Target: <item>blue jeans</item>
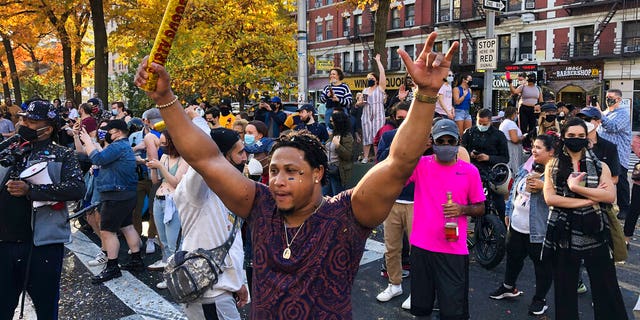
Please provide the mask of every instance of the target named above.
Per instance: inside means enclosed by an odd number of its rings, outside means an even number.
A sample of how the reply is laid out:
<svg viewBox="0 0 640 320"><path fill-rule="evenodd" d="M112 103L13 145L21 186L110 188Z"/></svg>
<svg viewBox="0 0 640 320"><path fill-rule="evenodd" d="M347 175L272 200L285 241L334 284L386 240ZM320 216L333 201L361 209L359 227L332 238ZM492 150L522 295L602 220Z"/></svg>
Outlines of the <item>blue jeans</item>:
<svg viewBox="0 0 640 320"><path fill-rule="evenodd" d="M338 173L334 175L330 174L326 171L324 172L327 172L328 180L327 184L323 186L322 191L323 191L323 195L328 196L334 196L343 191L344 191L344 189L342 185L340 177L339 172Z"/></svg>
<svg viewBox="0 0 640 320"><path fill-rule="evenodd" d="M167 258L175 253L177 249L177 243L181 227L181 225L177 209L170 213L165 212L165 206L166 200L162 200L156 198L153 205L153 216L160 240L163 245L163 261L166 261ZM172 219L168 223L164 223L164 218L165 214L172 214Z"/></svg>

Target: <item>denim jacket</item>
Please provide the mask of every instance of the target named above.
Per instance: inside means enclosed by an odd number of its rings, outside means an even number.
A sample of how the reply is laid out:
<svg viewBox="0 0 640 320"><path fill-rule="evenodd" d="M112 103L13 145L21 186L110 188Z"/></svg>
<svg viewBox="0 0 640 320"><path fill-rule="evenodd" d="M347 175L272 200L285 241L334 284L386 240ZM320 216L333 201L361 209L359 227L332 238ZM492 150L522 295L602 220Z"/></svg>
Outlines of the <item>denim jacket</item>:
<svg viewBox="0 0 640 320"><path fill-rule="evenodd" d="M542 243L546 234L547 225L547 221L549 213L549 209L544 199L544 196L542 191L535 193L531 193L530 200L530 212L529 216L530 236L530 243ZM511 217L514 209L514 205L513 203L516 196L516 187L521 180L526 178L530 172L527 165L530 161L526 161L520 168L513 185L514 187L510 190L509 199L506 203L506 211L505 209L506 216ZM544 182L544 174L541 178Z"/></svg>
<svg viewBox="0 0 640 320"><path fill-rule="evenodd" d="M98 192L119 191L136 191L138 181L136 171L136 164L134 152L128 143L128 139L118 139L101 151L94 150L89 156L93 164L101 166L100 173L96 178L96 188Z"/></svg>

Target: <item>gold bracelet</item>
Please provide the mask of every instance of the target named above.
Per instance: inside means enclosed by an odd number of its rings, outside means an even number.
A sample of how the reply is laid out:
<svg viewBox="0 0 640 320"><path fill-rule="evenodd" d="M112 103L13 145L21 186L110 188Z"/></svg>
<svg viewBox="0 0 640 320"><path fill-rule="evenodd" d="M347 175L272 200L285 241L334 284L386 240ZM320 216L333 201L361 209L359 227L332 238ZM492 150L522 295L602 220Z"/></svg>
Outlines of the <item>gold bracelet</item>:
<svg viewBox="0 0 640 320"><path fill-rule="evenodd" d="M423 94L420 94L419 92L415 92L417 93L414 93L414 97L417 101L430 104L435 104L437 100L437 97L428 96Z"/></svg>
<svg viewBox="0 0 640 320"><path fill-rule="evenodd" d="M160 109L166 108L176 103L178 100L179 99L177 95L175 95L173 100L168 103L160 105L156 105L157 108Z"/></svg>

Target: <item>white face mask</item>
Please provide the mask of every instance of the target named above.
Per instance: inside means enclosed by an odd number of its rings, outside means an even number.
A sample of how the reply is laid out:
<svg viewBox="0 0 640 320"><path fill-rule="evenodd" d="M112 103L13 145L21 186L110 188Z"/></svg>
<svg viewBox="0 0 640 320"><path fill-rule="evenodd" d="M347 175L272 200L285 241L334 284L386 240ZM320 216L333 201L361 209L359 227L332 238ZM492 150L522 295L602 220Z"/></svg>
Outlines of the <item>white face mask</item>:
<svg viewBox="0 0 640 320"><path fill-rule="evenodd" d="M488 131L489 127L489 125L484 126L484 125L477 124L477 127L480 132L484 132Z"/></svg>
<svg viewBox="0 0 640 320"><path fill-rule="evenodd" d="M452 83L454 79L454 77L452 76L448 76L446 79L448 83Z"/></svg>

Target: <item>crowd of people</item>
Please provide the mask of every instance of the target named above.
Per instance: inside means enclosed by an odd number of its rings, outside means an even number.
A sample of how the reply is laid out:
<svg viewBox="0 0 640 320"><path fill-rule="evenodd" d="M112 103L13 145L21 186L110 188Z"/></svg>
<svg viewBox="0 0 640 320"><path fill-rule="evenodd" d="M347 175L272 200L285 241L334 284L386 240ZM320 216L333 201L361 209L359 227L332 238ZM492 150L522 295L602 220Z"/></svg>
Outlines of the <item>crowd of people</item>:
<svg viewBox="0 0 640 320"><path fill-rule="evenodd" d="M351 291L368 236L382 223L386 248L384 273L389 284L375 298L383 303L403 294L402 279L410 275L411 294L401 306L417 316L428 316L437 309L442 319L469 319L469 250L466 243L468 221L485 214L485 202L491 201L507 227L505 280L489 296L493 299L510 299L522 295L515 285L527 256L534 262L536 290L529 307L530 314L541 315L549 308L545 297L554 285L556 319L578 319L577 295L586 287L580 276L582 264L588 271L596 319L627 319L611 253L611 223L603 208L615 202L628 244L640 212L640 180L635 180L630 193L627 174L631 150L640 155L640 135L632 138L628 110L620 107L622 93L615 89L607 90L605 111L597 107L572 108L558 101L544 101L534 75L521 74L510 86L514 101L498 118L488 109L472 111L471 75L454 75L450 68L457 43L445 54L432 52L437 35L432 32L415 61L399 49L408 74L396 97L386 97L384 68L379 54L375 58L379 72L367 74L367 87L354 98L340 68L333 68L319 99L326 111L321 115L312 104L302 104L295 113L284 112L281 98L262 96L253 116L232 113L231 100L223 98L214 106L206 102L189 102L184 108L172 89L170 76L163 66L152 64L148 71L144 60L135 77L135 85L144 86L151 72L158 76L157 89L146 93L157 104L137 118L119 100L106 107L97 97L79 105L33 98L15 119L7 112L0 121L0 132L6 140L17 133L22 140L0 151L15 161L2 165L0 207L9 209L0 218L0 252L9 258L0 261L0 318L11 318L21 292L30 293L39 319L57 319L63 244L71 239L66 201L82 201L82 206L97 205L84 219L99 238L102 251L88 264L104 268L90 280L97 285L122 276L122 271L169 270L187 254L200 249L223 249L217 281L183 307L189 319L241 319L238 309L251 301L251 318L352 318ZM514 184L485 191L482 182L498 164L510 167ZM376 163L351 189L347 189L355 164ZM26 173L44 163L49 181L32 180ZM143 263L142 254L160 250L161 258L148 266ZM129 250L126 257L120 256L118 233L123 235ZM142 214L149 212L149 229L143 236ZM175 284L161 280L156 288L165 289Z"/></svg>

